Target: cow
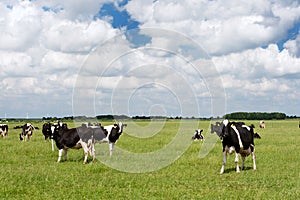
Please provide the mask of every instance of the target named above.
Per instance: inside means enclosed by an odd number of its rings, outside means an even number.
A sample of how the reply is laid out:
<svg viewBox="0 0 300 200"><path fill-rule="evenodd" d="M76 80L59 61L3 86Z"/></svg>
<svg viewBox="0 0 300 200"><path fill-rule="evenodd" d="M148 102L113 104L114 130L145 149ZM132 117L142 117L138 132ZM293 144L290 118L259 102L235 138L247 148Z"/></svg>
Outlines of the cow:
<svg viewBox="0 0 300 200"><path fill-rule="evenodd" d="M51 127L55 125L49 122L46 123L44 123L42 128L42 132L45 138L45 140L46 140L50 139L51 141L51 148L53 152L54 150L54 146L53 133Z"/></svg>
<svg viewBox="0 0 300 200"><path fill-rule="evenodd" d="M228 120L224 120L222 123L218 123L215 125L211 124L211 133L216 132L218 136L222 139L223 149L223 161L221 169L219 174L223 174L225 169L225 165L227 160L227 153L231 154L235 152L236 173L240 172L238 161L239 161L238 154L240 154L242 158L242 171L244 168L244 164L246 156L252 155L253 165L253 169L256 170L255 152L254 147L254 130L253 132L254 126L247 126L242 123L229 122Z"/></svg>
<svg viewBox="0 0 300 200"><path fill-rule="evenodd" d="M31 139L33 132L33 131L35 128L31 123L27 123L23 125L22 128L22 133L18 136L20 136L20 141L26 141L26 139L29 140Z"/></svg>
<svg viewBox="0 0 300 200"><path fill-rule="evenodd" d="M3 138L7 137L8 133L8 125L6 124L0 124L0 133Z"/></svg>
<svg viewBox="0 0 300 200"><path fill-rule="evenodd" d="M70 128L72 129L67 128L67 125L62 123L58 123L60 124L53 125L51 126L51 130L53 134L53 140L55 141L56 145L59 150L58 161L57 159L58 164L61 160L62 154L64 151L64 159L67 160L67 150L70 148L74 149L78 149L83 148L84 152L84 159L83 164L87 164L88 155L89 153L92 157L94 162L95 158L94 142L93 135L93 131L92 129L85 126L81 126L76 128Z"/></svg>
<svg viewBox="0 0 300 200"><path fill-rule="evenodd" d="M123 131L123 128L128 125L121 123L123 122L119 122L112 125L108 125L103 127L100 125L94 126L90 126L90 128L94 129L94 135L95 143L109 143L109 148L110 156L112 156L112 151L113 153L115 143L116 143Z"/></svg>
<svg viewBox="0 0 300 200"><path fill-rule="evenodd" d="M197 130L195 130L195 132L193 136L192 135L192 140L195 140L193 141L197 140L201 140L201 142L204 138L202 134L203 130L201 129L202 130L199 129Z"/></svg>
<svg viewBox="0 0 300 200"><path fill-rule="evenodd" d="M51 139L53 138L52 134L51 129L52 124L49 122L45 123L44 123L42 128L42 132L45 138L45 140Z"/></svg>
<svg viewBox="0 0 300 200"><path fill-rule="evenodd" d="M264 128L263 129L265 128L265 123L262 119L260 122L260 128Z"/></svg>

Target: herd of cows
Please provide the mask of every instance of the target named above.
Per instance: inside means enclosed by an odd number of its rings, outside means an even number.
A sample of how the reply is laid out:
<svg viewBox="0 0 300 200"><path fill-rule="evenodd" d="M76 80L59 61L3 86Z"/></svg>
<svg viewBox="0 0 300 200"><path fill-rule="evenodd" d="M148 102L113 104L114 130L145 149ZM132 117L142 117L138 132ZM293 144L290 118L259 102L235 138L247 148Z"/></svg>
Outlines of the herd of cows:
<svg viewBox="0 0 300 200"><path fill-rule="evenodd" d="M67 124L62 122L54 123L47 122L43 124L42 132L46 140L50 139L52 143L52 151L54 151L54 141L59 151L57 163L61 161L62 154L64 153L64 159L67 160L67 150L71 148L76 149L82 148L84 152L84 164L87 164L88 154L92 157L93 161L95 160L95 143L108 143L109 147L110 155L112 155L115 143L116 143L123 131L124 126L127 126L121 122L111 125L105 126L98 124L93 125L89 123L84 123L80 126L76 128L68 128ZM251 155L253 162L253 169L256 170L255 152L254 143L254 138L260 138L259 134L254 132L254 125L248 126L243 122L230 122L226 119L221 122L216 122L215 124L211 124L211 133L216 133L222 141L223 149L223 161L220 174L224 173L228 153L230 154L235 153L236 172L240 172L239 161L239 153L242 158L242 164L241 168L244 169L245 158L250 155ZM39 128L27 123L23 125L14 127L16 129L23 129L20 135L20 140L23 141L30 140L34 130ZM8 124L0 124L0 132L3 138L8 136ZM192 138L194 140L203 140L204 138L202 134L203 130L196 130ZM265 128L264 122L261 122L260 127Z"/></svg>
<svg viewBox="0 0 300 200"><path fill-rule="evenodd" d="M71 148L76 149L82 148L84 151L84 164L87 164L88 154L91 154L94 162L95 158L95 143L109 143L110 156L111 155L115 144L119 138L123 131L123 127L127 125L121 122L111 125L105 126L101 126L101 124L97 124L93 125L89 123L84 123L80 126L76 128L68 128L67 124L62 122L54 123L47 122L43 124L42 132L46 140L50 139L52 143L52 151L54 151L54 142L59 150L59 154L57 162L61 161L62 154L64 153L64 159L67 160L67 150ZM23 129L19 136L21 141L30 140L35 129L38 129L38 127L34 127L31 123L26 123L25 125L19 126L14 127L14 129ZM7 137L8 133L8 124L0 124L0 132L3 137Z"/></svg>

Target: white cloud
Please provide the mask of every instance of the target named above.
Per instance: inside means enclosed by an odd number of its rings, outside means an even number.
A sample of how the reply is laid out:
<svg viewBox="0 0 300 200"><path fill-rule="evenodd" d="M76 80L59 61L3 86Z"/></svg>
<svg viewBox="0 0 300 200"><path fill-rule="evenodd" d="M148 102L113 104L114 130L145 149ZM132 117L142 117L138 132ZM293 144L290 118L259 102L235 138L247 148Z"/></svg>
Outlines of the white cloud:
<svg viewBox="0 0 300 200"><path fill-rule="evenodd" d="M158 28L155 32L145 28L139 33L153 37L146 46L136 49L122 34L120 30L114 29L107 19L93 19L105 2L117 2L110 0L48 1L0 1L0 89L6 96L0 96L2 110L8 109L15 114L26 105L28 112L35 112L37 116L49 114L58 115L70 115L72 111L72 102L73 88L78 93L80 105L84 108L91 104L86 111L91 114L95 97L98 102L97 114L104 112L111 112L111 103L123 112L130 111L136 114L151 113L153 107L161 109L164 113L180 114L180 106L189 105L190 113L195 113L194 93L203 115L210 116L210 97L218 95L222 88L217 88L222 78L228 97L228 107L231 111L247 107L256 111L255 103L260 102L259 110L263 110L272 96L272 111L278 104L282 108L286 106L286 112L293 112L292 106L297 106L300 85L299 36L286 42L283 50L279 50L276 43L287 38L287 32L300 20L300 7L298 1L269 1L265 0L243 1L234 0L229 2L187 0L183 2L174 0L154 1L131 0L125 7L133 19L139 21L141 28L150 27ZM191 48L192 44L198 44L209 53L220 75L214 70L214 66L201 50ZM158 29L165 29L177 32L177 34L171 34L167 31L159 31ZM15 106L11 108L11 102L15 102ZM192 40L182 39L187 37Z"/></svg>
<svg viewBox="0 0 300 200"><path fill-rule="evenodd" d="M1 12L0 23L0 42L1 44L0 49L5 50L13 50L20 51L25 50L31 46L35 45L38 41L39 35L42 29L41 25L40 16L41 13L37 7L33 4L26 1L23 1L14 5L12 9L6 7L6 4L0 3Z"/></svg>
<svg viewBox="0 0 300 200"><path fill-rule="evenodd" d="M300 74L300 69L299 67L300 63L300 59L290 55L288 51L284 50L280 52L276 44L270 44L266 49L262 48L258 48L251 50L247 50L243 52L238 53L234 53L227 55L219 57L213 57L213 61L216 65L221 74L233 74L236 78L247 79L258 79L264 77L276 78L287 75L294 74Z"/></svg>
<svg viewBox="0 0 300 200"><path fill-rule="evenodd" d="M43 32L41 39L46 48L56 51L71 52L85 52L87 53L93 49L93 48L102 43L106 40L111 38L115 36L118 32L111 27L111 25L104 21L100 20L93 21L89 22L80 22L76 21L62 20L58 18L52 18L48 17L50 18L45 19L45 28ZM52 26L48 26L49 23Z"/></svg>
<svg viewBox="0 0 300 200"><path fill-rule="evenodd" d="M184 2L169 0L155 2L152 6L148 5L143 7L145 10L140 9L141 0L132 0L126 7L132 16L139 21L143 22L142 27L157 27L167 29L175 30L185 34L195 40L206 49L208 53L217 55L226 54L252 48L256 48L269 43L277 41L285 37L287 32L300 17L300 6L296 3L292 3L287 5L283 2L276 2L272 3L269 1L232 1L228 2L216 1L199 1L189 0ZM145 12L148 16L153 16L145 19Z"/></svg>
<svg viewBox="0 0 300 200"><path fill-rule="evenodd" d="M288 50L290 54L299 58L300 56L300 32L299 32L297 37L295 38L297 39L292 40L288 40L284 45L284 47Z"/></svg>

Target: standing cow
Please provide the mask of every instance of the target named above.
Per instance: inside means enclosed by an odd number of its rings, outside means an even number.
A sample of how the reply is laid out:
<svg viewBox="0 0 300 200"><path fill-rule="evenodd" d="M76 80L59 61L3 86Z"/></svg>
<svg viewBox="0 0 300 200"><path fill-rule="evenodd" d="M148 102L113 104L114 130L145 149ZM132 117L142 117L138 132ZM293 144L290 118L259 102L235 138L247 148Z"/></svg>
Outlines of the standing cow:
<svg viewBox="0 0 300 200"><path fill-rule="evenodd" d="M33 125L29 123L27 123L23 125L22 128L22 133L20 135L20 141L23 141L30 140L32 136L33 132L34 128L35 129Z"/></svg>
<svg viewBox="0 0 300 200"><path fill-rule="evenodd" d="M53 126L55 125L49 122L45 123L44 123L42 128L42 132L45 138L45 140L46 140L50 139L51 141L52 152L53 150L54 152L54 146L53 133L51 129L52 125Z"/></svg>
<svg viewBox="0 0 300 200"><path fill-rule="evenodd" d="M224 173L225 166L227 159L227 153L231 154L235 152L236 173L240 172L238 155L239 153L242 157L242 169L244 169L244 164L246 156L252 155L253 165L253 169L256 170L256 166L254 146L254 136L253 125L249 126L244 125L244 123L240 123L230 122L227 119L222 122L215 125L211 124L211 133L216 132L218 136L222 139L223 149L223 163L220 171L220 175Z"/></svg>
<svg viewBox="0 0 300 200"><path fill-rule="evenodd" d="M88 163L87 162L88 154L90 153L94 162L95 158L94 142L93 135L93 131L92 129L85 126L83 126L75 128L68 129L66 125L67 124L63 124L59 123L59 124L51 126L51 129L53 133L53 138L59 151L59 154L57 162L61 161L62 154L64 151L64 158L66 161L67 157L67 150L71 148L74 149L78 149L83 148L84 152L84 164Z"/></svg>
<svg viewBox="0 0 300 200"><path fill-rule="evenodd" d="M6 136L7 138L8 132L8 125L6 124L0 124L0 132L1 136L5 138Z"/></svg>

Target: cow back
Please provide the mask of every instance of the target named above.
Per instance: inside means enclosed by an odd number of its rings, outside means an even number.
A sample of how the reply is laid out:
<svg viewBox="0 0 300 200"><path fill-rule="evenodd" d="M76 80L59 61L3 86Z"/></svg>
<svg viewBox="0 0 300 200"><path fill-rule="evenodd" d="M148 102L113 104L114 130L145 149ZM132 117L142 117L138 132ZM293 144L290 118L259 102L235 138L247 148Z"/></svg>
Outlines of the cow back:
<svg viewBox="0 0 300 200"><path fill-rule="evenodd" d="M76 128L68 129L64 129L60 128L54 135L54 139L56 142L56 146L60 149L62 149L66 147L71 148L73 147L79 142L80 138L77 132L77 130Z"/></svg>

